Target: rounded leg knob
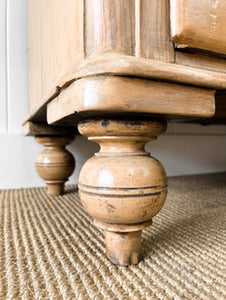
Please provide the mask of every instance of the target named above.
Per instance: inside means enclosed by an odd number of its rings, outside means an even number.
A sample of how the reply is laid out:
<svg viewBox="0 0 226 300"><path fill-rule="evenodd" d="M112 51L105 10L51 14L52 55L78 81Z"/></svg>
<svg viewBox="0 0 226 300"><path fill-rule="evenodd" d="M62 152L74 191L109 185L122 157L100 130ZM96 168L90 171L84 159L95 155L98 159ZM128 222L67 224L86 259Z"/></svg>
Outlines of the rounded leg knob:
<svg viewBox="0 0 226 300"><path fill-rule="evenodd" d="M65 146L75 139L71 137L36 137L36 139L39 143L44 145L45 149L39 155L36 160L36 169L41 178L43 178L47 185L47 190L49 194L57 196L63 194L64 190L64 184L68 179L69 176L73 173L75 166L75 161L73 155L69 151L65 149Z"/></svg>
<svg viewBox="0 0 226 300"><path fill-rule="evenodd" d="M79 124L79 131L91 140L100 143L100 151L97 153L84 164L79 177L79 192L82 203L89 214L94 217L94 224L105 231L106 253L109 259L115 264L126 265L138 263L141 256L141 233L144 228L151 225L152 219L160 210L165 202L167 190L167 181L165 171L159 161L149 155L144 149L145 143L150 140L154 139L166 129L165 123L153 121L143 121L97 120L93 121L91 120Z"/></svg>

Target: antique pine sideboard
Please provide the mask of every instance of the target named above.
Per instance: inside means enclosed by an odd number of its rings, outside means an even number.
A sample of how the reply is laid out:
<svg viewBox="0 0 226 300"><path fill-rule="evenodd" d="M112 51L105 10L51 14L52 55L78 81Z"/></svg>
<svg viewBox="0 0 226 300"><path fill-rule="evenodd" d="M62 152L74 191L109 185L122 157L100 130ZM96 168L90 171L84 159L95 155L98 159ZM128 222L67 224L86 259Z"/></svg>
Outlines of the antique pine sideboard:
<svg viewBox="0 0 226 300"><path fill-rule="evenodd" d="M36 161L37 171L47 184L49 193L55 195L63 193L64 183L73 171L75 163L73 157L64 147L73 140L78 131L100 145L100 151L85 163L80 173L79 182L79 194L84 207L93 218L96 226L104 230L107 256L114 264L127 265L138 263L141 253L141 231L151 224L153 216L157 214L164 204L167 192L167 178L163 167L160 162L144 151L145 143L156 138L165 131L167 122L174 120L190 120L201 122L222 122L225 116L226 84L226 1L222 0L92 0L28 0L29 49L29 82L30 114L24 123L26 134L34 136L45 148Z"/></svg>

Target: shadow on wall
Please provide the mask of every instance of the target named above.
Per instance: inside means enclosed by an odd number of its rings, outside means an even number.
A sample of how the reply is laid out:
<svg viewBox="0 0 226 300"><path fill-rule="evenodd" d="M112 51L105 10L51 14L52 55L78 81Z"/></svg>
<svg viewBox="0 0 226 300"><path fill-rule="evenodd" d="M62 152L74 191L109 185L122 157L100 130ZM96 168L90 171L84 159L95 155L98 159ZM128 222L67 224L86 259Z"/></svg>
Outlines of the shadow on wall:
<svg viewBox="0 0 226 300"><path fill-rule="evenodd" d="M76 183L77 185L78 180L79 172L82 166L89 158L93 156L93 154L99 151L99 145L95 143L90 141L86 138L82 136L76 136L76 138L73 143L68 146L67 149L74 155L76 162L76 167L74 172L70 179L70 183L74 184Z"/></svg>
<svg viewBox="0 0 226 300"><path fill-rule="evenodd" d="M146 146L146 150L158 159L159 159L164 166L168 176L187 175L191 174L210 173L222 172L226 171L226 155L225 151L226 147L226 140L225 136L201 135L162 135L157 141L149 142Z"/></svg>

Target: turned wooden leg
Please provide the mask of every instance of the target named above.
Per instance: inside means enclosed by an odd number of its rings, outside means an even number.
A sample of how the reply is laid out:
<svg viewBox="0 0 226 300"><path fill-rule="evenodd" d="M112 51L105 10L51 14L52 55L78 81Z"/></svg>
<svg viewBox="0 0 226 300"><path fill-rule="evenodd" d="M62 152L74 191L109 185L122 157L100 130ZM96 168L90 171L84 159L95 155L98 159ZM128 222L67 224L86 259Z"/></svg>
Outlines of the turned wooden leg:
<svg viewBox="0 0 226 300"><path fill-rule="evenodd" d="M144 149L145 143L155 138L166 130L166 123L158 121L120 120L88 120L80 123L78 127L81 134L100 144L100 151L97 153L85 163L80 173L79 182L79 192L82 203L89 214L93 216L95 225L105 231L106 252L107 256L113 263L126 266L132 264L137 264L141 255L141 236L142 230L151 225L153 216L159 212L165 202L167 191L167 178L163 167L159 161L149 155Z"/></svg>
<svg viewBox="0 0 226 300"><path fill-rule="evenodd" d="M51 137L36 137L36 141L45 146L45 149L38 156L36 160L36 169L41 178L46 182L47 186L47 190L49 194L54 195L59 195L63 194L64 190L64 184L68 179L69 176L73 173L75 166L75 161L73 155L64 147L68 144L73 141L74 137L61 137L53 136Z"/></svg>

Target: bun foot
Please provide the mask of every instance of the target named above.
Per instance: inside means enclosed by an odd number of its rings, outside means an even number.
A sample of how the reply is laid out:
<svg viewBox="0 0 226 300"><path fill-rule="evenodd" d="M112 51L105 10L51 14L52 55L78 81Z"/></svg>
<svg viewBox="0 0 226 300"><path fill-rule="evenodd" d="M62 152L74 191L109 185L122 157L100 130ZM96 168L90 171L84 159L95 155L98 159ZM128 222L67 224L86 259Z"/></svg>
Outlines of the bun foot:
<svg viewBox="0 0 226 300"><path fill-rule="evenodd" d="M36 160L36 169L41 178L46 182L47 186L47 192L52 195L56 196L64 194L64 185L68 178L73 172L75 167L75 161L73 155L67 150L65 148L66 145L73 141L74 138L70 137L36 137L37 142L45 146L45 148L42 153L40 153Z"/></svg>
<svg viewBox="0 0 226 300"><path fill-rule="evenodd" d="M160 210L165 202L167 191L167 181L165 172L163 167L159 161L149 155L144 149L145 143L154 139L166 129L166 124L160 121L128 120L88 120L79 124L79 132L91 140L100 144L100 151L87 161L82 167L79 178L79 192L81 200L86 210L94 219L94 224L105 231L106 252L107 256L114 264L126 266L138 263L141 257L141 240L142 230L151 225L152 219Z"/></svg>

